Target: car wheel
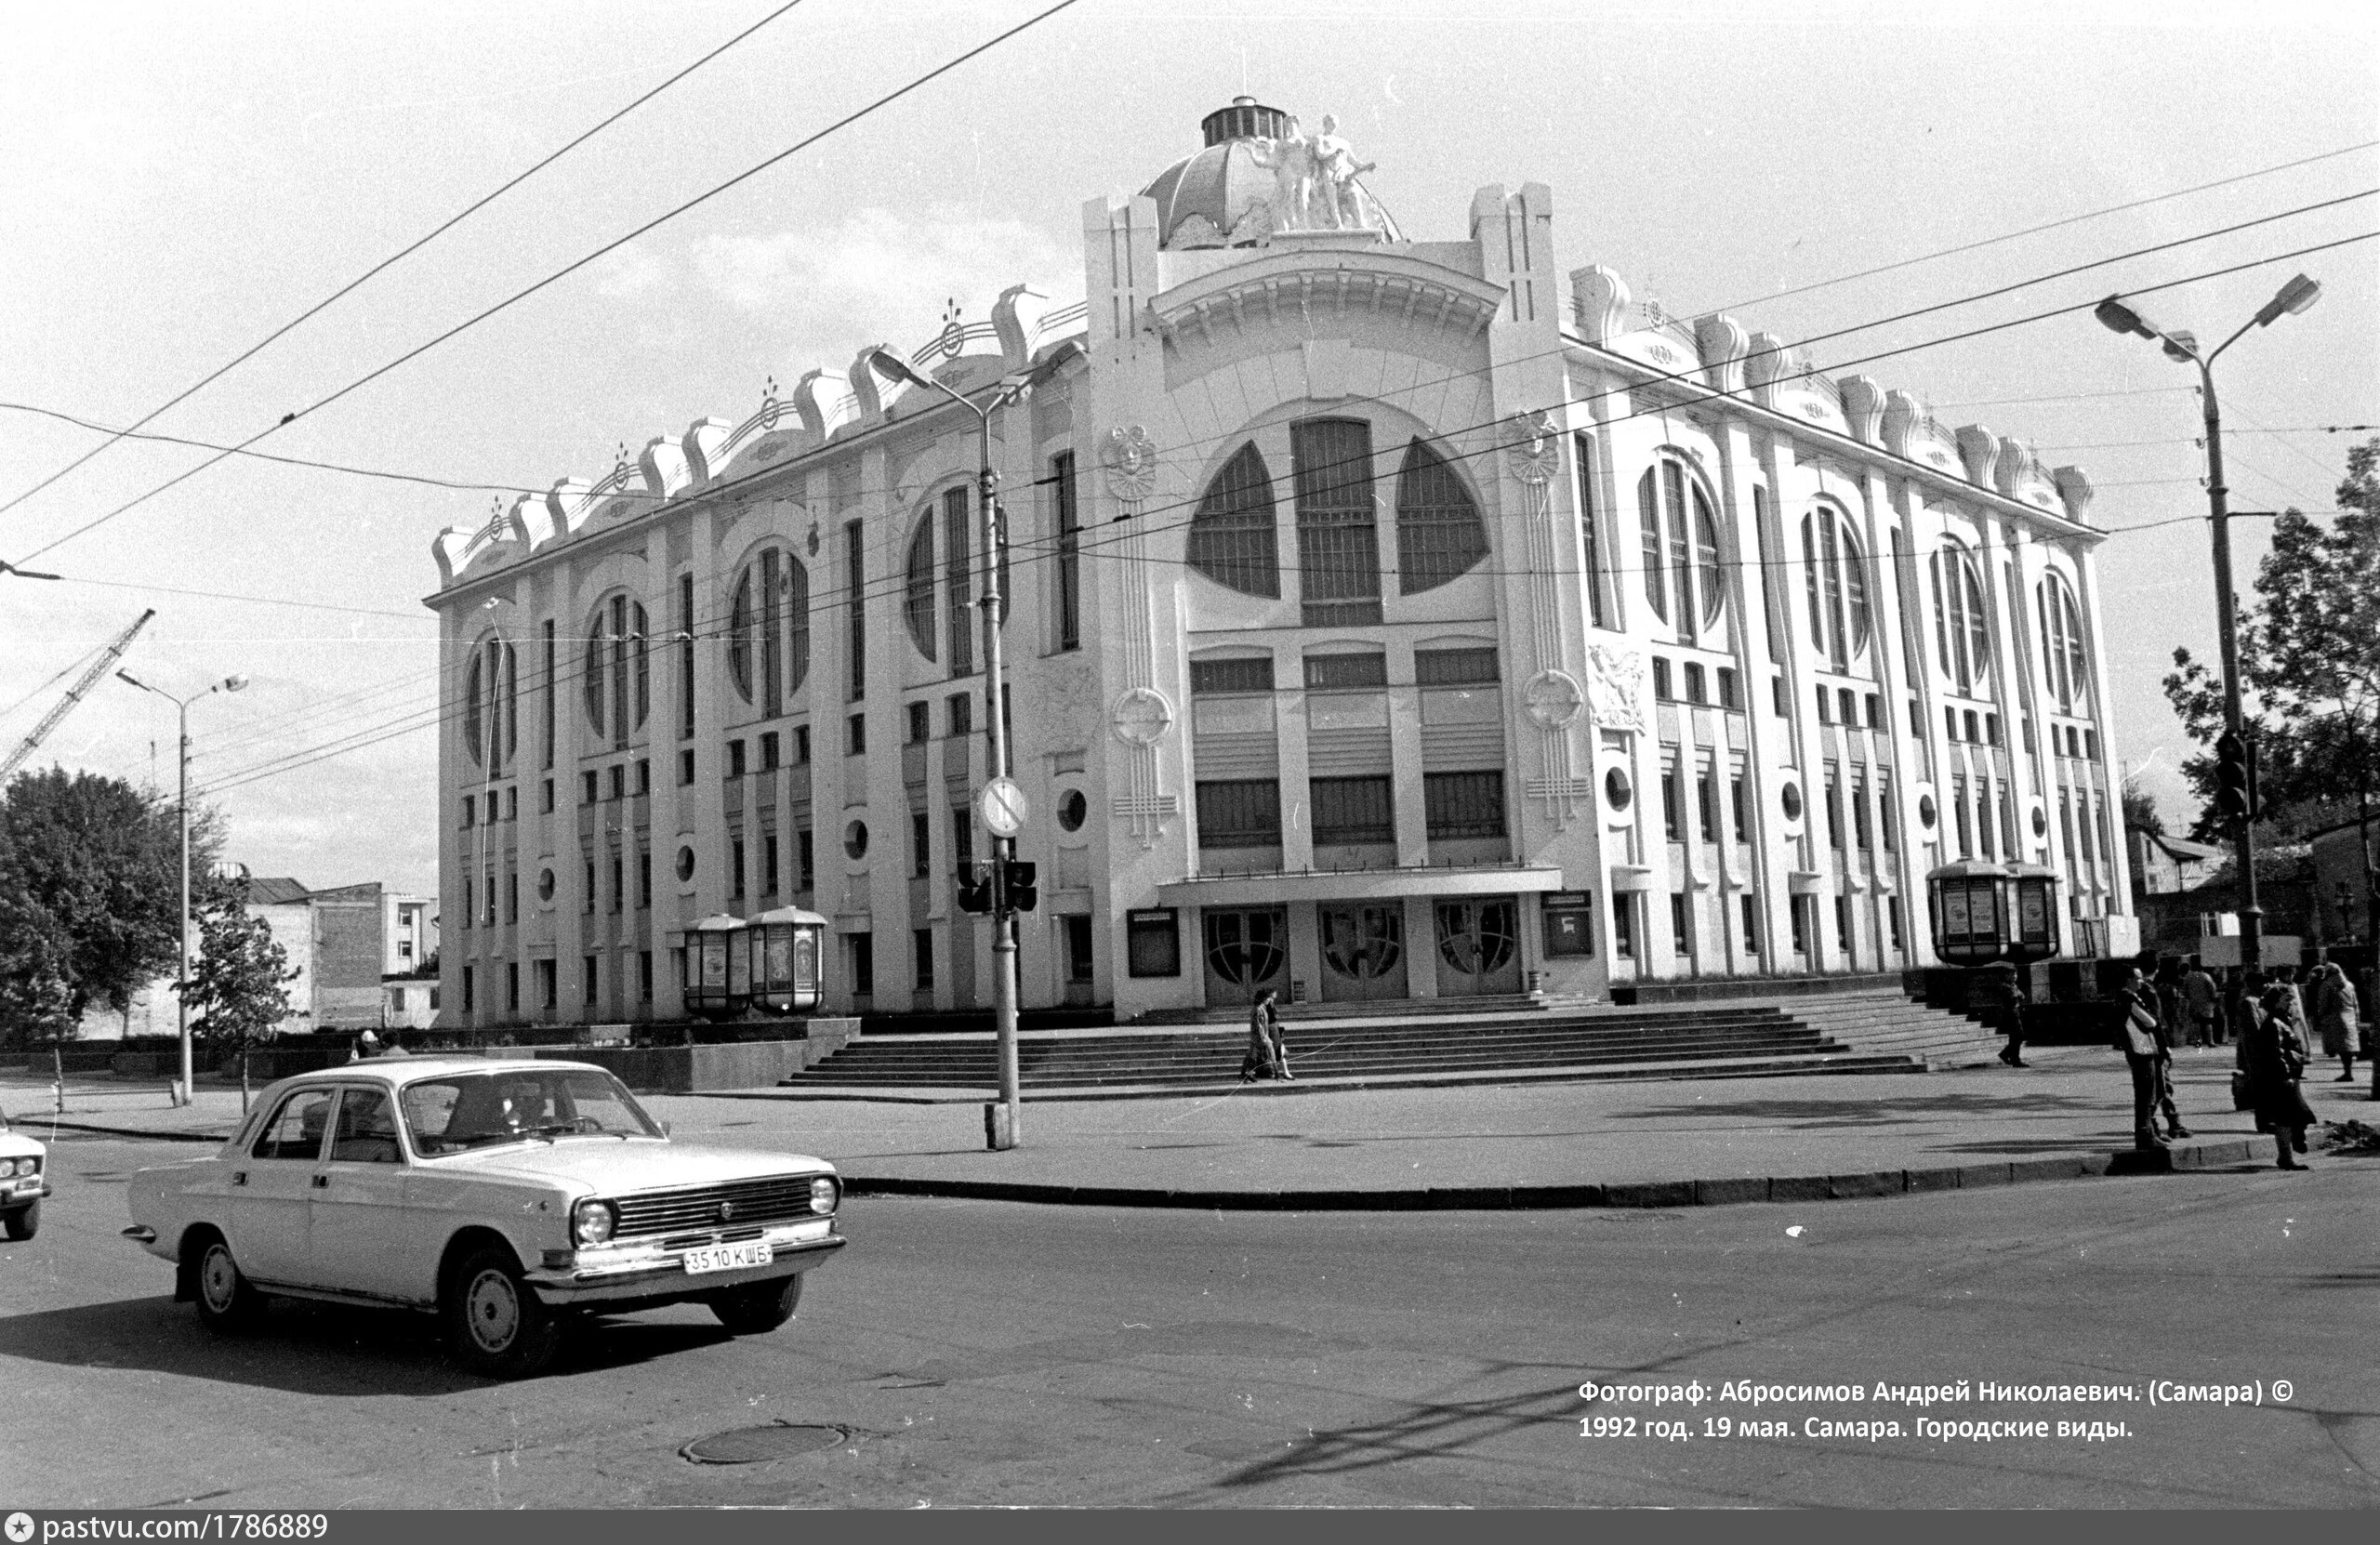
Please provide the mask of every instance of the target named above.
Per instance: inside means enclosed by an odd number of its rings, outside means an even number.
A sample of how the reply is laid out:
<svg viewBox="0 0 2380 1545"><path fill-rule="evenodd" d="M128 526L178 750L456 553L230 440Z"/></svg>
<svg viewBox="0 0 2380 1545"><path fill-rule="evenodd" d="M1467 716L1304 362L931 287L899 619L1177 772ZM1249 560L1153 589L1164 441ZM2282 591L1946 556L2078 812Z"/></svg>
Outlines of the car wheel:
<svg viewBox="0 0 2380 1545"><path fill-rule="evenodd" d="M755 1335L772 1332L793 1318L802 1293L802 1275L798 1274L777 1281L766 1281L724 1290L709 1299L709 1305L718 1320L734 1335Z"/></svg>
<svg viewBox="0 0 2380 1545"><path fill-rule="evenodd" d="M252 1327L261 1316L264 1298L238 1267L228 1244L221 1235L209 1233L199 1243L200 1253L195 1271L195 1301L200 1320L212 1332L233 1335Z"/></svg>
<svg viewBox="0 0 2380 1545"><path fill-rule="evenodd" d="M37 1234L40 1215L40 1203L36 1201L24 1208L8 1213L5 1219L5 1230L7 1239L14 1241L31 1240Z"/></svg>
<svg viewBox="0 0 2380 1545"><path fill-rule="evenodd" d="M452 1350L458 1359L475 1371L498 1379L530 1378L547 1366L561 1343L562 1324L523 1280L509 1251L487 1246L470 1253L460 1261L451 1276L444 1307Z"/></svg>

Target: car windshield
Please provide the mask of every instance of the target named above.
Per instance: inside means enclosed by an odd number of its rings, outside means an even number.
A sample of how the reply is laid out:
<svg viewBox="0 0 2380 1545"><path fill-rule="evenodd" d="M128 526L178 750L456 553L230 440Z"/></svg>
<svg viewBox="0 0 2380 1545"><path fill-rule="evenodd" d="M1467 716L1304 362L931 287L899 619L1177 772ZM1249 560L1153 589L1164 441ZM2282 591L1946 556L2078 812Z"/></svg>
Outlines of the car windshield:
<svg viewBox="0 0 2380 1545"><path fill-rule="evenodd" d="M434 1156L488 1145L570 1136L662 1137L662 1132L613 1075L595 1069L515 1070L429 1078L404 1087L399 1101L416 1153Z"/></svg>

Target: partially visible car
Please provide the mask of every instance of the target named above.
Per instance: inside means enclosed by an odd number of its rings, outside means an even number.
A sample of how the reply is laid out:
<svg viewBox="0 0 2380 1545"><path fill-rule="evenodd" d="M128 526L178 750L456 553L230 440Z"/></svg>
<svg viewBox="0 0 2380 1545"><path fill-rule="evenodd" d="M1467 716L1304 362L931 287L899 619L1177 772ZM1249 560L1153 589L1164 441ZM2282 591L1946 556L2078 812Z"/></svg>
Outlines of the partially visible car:
<svg viewBox="0 0 2380 1545"><path fill-rule="evenodd" d="M0 1229L11 1242L34 1238L39 1227L42 1199L51 1195L45 1171L46 1145L10 1126L4 1113L0 1113Z"/></svg>
<svg viewBox="0 0 2380 1545"><path fill-rule="evenodd" d="M407 1308L440 1314L457 1359L491 1377L528 1377L549 1363L569 1319L699 1301L734 1334L766 1333L793 1318L806 1274L840 1251L840 1182L832 1165L815 1157L675 1143L613 1074L599 1066L562 1061L409 1058L355 1063L284 1080L267 1090L235 1136L211 1155L138 1172L129 1182L130 1237L176 1266L176 1299L194 1301L200 1320L220 1333L252 1327L271 1295Z"/></svg>

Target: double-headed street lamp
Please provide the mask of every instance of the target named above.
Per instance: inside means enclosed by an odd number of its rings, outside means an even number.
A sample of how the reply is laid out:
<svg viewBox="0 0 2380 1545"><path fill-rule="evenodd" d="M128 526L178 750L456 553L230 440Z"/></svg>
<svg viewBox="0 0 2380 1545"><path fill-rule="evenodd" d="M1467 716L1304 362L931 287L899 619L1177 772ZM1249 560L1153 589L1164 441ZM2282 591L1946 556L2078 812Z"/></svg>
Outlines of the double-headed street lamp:
<svg viewBox="0 0 2380 1545"><path fill-rule="evenodd" d="M2220 653L2224 682L2227 746L2217 747L2220 761L2243 768L2252 764L2253 749L2245 745L2241 672L2236 628L2237 600L2231 573L2228 498L2222 458L2219 409L2212 371L2214 361L2252 328L2268 326L2284 315L2303 314L2319 298L2321 285L2302 272L2288 282L2252 319L2214 350L2202 351L2192 332L2160 330L2120 295L2109 297L2095 309L2095 316L2109 329L2159 341L2169 359L2197 365L2201 376ZM2240 931L2242 966L2249 971L2261 969L2262 914L2254 863L2253 806L2249 803L2235 814L2237 863L2241 876Z"/></svg>
<svg viewBox="0 0 2380 1545"><path fill-rule="evenodd" d="M1001 627L1006 612L999 564L1002 533L990 438L991 412L1018 401L1055 363L1055 357L1037 370L1005 377L983 404L913 368L887 347L868 350L866 365L886 379L938 391L976 416L979 431L978 496L985 574L978 601L984 620L989 752L988 776L983 800L988 815L1005 818L985 820L993 839L991 911L994 923L994 1014L998 1060L998 1103L986 1110L986 1145L993 1150L1012 1149L1021 1142L1021 1098L1017 1031L1016 912L1006 883L1014 856L1014 834L1024 816L1022 796L1011 780Z"/></svg>
<svg viewBox="0 0 2380 1545"><path fill-rule="evenodd" d="M190 746L187 718L190 705L217 692L238 692L247 687L249 679L244 675L231 675L188 697L177 697L118 670L116 676L128 684L174 703L178 710L178 803L180 857L179 939L177 981L180 1075L175 1103L187 1106L193 1097L193 1056L187 1001L190 980L190 927L191 910L190 814L188 807L188 772Z"/></svg>

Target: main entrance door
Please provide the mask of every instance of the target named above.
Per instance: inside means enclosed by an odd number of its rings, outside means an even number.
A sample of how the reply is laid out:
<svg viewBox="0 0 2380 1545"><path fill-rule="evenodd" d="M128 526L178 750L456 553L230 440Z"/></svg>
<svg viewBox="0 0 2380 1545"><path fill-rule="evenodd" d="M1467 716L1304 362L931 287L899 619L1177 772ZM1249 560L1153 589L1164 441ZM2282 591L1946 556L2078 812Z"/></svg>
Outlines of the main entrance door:
<svg viewBox="0 0 2380 1545"><path fill-rule="evenodd" d="M1276 908L1206 910L1203 915L1203 953L1207 999L1210 1006L1245 1006L1263 988L1270 987L1287 994L1288 932L1285 908Z"/></svg>
<svg viewBox="0 0 2380 1545"><path fill-rule="evenodd" d="M1511 898L1440 902L1435 905L1440 996L1448 997L1513 994L1521 989L1516 903Z"/></svg>
<svg viewBox="0 0 2380 1545"><path fill-rule="evenodd" d="M1324 904L1318 907L1322 963L1321 996L1328 1000L1361 1000L1408 997L1406 957L1402 940L1403 905L1395 901L1387 905Z"/></svg>

